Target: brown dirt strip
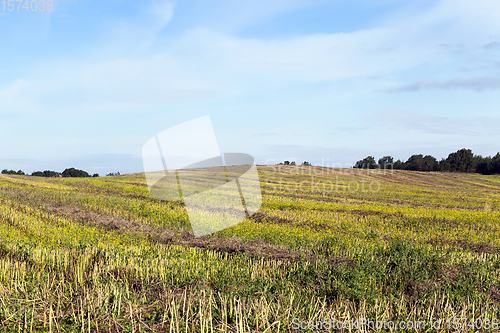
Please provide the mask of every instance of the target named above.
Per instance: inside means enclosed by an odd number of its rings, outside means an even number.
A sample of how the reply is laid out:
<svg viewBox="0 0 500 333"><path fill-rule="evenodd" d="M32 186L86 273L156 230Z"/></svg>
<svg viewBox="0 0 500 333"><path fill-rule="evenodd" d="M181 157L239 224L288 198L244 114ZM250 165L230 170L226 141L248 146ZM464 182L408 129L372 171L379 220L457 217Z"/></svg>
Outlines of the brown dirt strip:
<svg viewBox="0 0 500 333"><path fill-rule="evenodd" d="M476 211L480 211L484 209L483 207L473 207L441 204L421 203L409 201L392 199L379 198L350 195L345 194L345 198L347 199L364 201L371 202L383 202L396 204L403 205L407 205L418 208L419 207L447 208L469 210ZM290 197L302 199L319 201L339 203L346 203L344 199L338 199L327 196L322 197L315 196L294 194L283 192L279 192L279 193L267 191L262 191L262 195L277 196Z"/></svg>
<svg viewBox="0 0 500 333"><path fill-rule="evenodd" d="M339 209L335 211L337 212L348 213L363 216L361 217L370 216L379 216L384 218L395 217L400 218L404 218L404 215L401 213L387 213L378 211L368 210L351 210Z"/></svg>
<svg viewBox="0 0 500 333"><path fill-rule="evenodd" d="M186 231L179 233L169 230L159 229L132 221L110 216L103 215L66 204L43 201L37 202L37 198L31 197L27 193L11 190L9 194L18 198L23 197L31 202L36 202L44 207L48 211L73 219L80 222L122 232L131 232L132 234L145 236L149 239L165 244L180 245L188 247L196 247L208 250L213 250L230 253L245 253L252 257L260 256L266 258L274 258L280 260L284 260L293 261L303 257L307 260L312 261L316 260L315 256L301 254L295 251L284 249L276 246L270 245L262 241L252 241L244 242L240 239L236 238L217 238L205 237L195 238L191 231ZM7 194L6 191L1 191Z"/></svg>
<svg viewBox="0 0 500 333"><path fill-rule="evenodd" d="M269 215L261 212L257 212L256 214L250 217L257 222L265 222L265 221L278 224L288 224L300 227L301 226L305 226L310 227L317 230L320 229L332 229L333 227L326 224L320 223L315 223L299 222L284 218ZM381 216L385 218L388 217L396 217L401 218L405 216L397 213L386 213L377 211L363 210L348 210L338 209L336 210L330 210L334 212L347 213L358 215L362 217L369 216ZM446 223L450 223L446 220L439 222ZM432 221L436 221L434 218Z"/></svg>
<svg viewBox="0 0 500 333"><path fill-rule="evenodd" d="M297 222L289 219L272 216L261 212L258 212L251 217L254 221L261 223L264 222L268 222L280 224L288 224L296 226L305 226L310 227L317 230L318 229L331 229L331 226L325 225L327 224L317 223Z"/></svg>
<svg viewBox="0 0 500 333"><path fill-rule="evenodd" d="M143 187L148 187L147 183L146 182L142 183L136 182L120 181L116 182L113 183L117 183L122 184L133 185ZM106 181L109 182L114 182L112 181Z"/></svg>
<svg viewBox="0 0 500 333"><path fill-rule="evenodd" d="M325 224L317 223L297 222L289 219L272 216L259 212L254 215L251 218L258 222L268 221L268 222L280 224L288 224L298 226L306 226L315 229L331 229L333 227ZM377 211L365 210L343 210L345 209L327 210L320 209L318 210L354 214L362 217L371 216L379 216L385 218L406 218L402 213L386 213ZM449 225L452 227L457 227L461 225L458 222L444 218L418 217L407 217L411 220L423 220L429 223L436 223L444 225ZM499 231L499 228L488 228L477 225L471 228L471 230L493 232Z"/></svg>
<svg viewBox="0 0 500 333"><path fill-rule="evenodd" d="M138 235L145 235L149 239L165 244L173 244L232 253L236 252L245 253L253 257L257 255L264 257L271 257L282 260L295 260L300 257L299 253L292 251L269 245L263 242L256 241L244 242L239 239L233 238L197 238L190 232L175 233L174 231L158 229L143 224L114 217L101 215L91 211L86 211L77 207L60 204L45 203L46 209L55 213L80 220L86 223L90 223L110 229L128 232ZM309 260L315 259L310 256L305 258Z"/></svg>
<svg viewBox="0 0 500 333"><path fill-rule="evenodd" d="M434 188L439 187L447 187L447 185L440 182L433 181L433 179L429 179L432 174L423 172L413 171L411 174L391 173L391 171L387 171L386 175L379 173L370 173L367 177L378 179L392 183L415 184L429 186Z"/></svg>
<svg viewBox="0 0 500 333"><path fill-rule="evenodd" d="M236 238L197 238L190 232L175 233L174 231L158 229L143 224L114 217L101 215L91 211L86 211L77 207L59 204L46 203L45 206L48 210L62 215L74 218L110 229L133 233L139 235L146 235L148 239L154 240L164 244L172 244L181 245L189 247L196 247L209 250L215 250L230 253L238 252L247 254L252 257L259 256L267 258L271 257L281 260L295 260L301 257L299 253L270 245L260 241L253 241L245 242ZM315 260L311 255L305 256L307 260Z"/></svg>
<svg viewBox="0 0 500 333"><path fill-rule="evenodd" d="M285 197L290 197L294 198L310 200L321 201L338 203L342 203L345 202L341 199L337 199L328 197L320 197L304 195L294 194L281 192L275 193L277 192L262 191L262 195L276 196Z"/></svg>
<svg viewBox="0 0 500 333"><path fill-rule="evenodd" d="M120 181L121 180L116 181L112 180L102 179L102 181L108 182L116 184L123 184L134 185L143 187L147 187L147 183L146 182L142 183L138 182ZM115 177L121 177L119 176L112 176Z"/></svg>
<svg viewBox="0 0 500 333"><path fill-rule="evenodd" d="M372 216L393 217L397 217L402 218L405 216L401 213L387 213L378 211L368 210L359 210L337 209L328 209L314 208L314 210L327 211L339 212L344 213L349 213L363 216ZM285 194L279 194L268 192L262 192L266 195L279 196L284 196L302 199L320 201L340 203L344 203L345 201L341 199L337 199L325 197L315 197L303 195Z"/></svg>

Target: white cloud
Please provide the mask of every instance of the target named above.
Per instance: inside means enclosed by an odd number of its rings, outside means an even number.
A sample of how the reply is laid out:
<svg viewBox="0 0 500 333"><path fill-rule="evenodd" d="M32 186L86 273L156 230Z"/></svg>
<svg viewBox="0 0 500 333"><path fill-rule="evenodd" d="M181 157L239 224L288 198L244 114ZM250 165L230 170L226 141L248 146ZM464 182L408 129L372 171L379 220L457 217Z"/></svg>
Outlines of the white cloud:
<svg viewBox="0 0 500 333"><path fill-rule="evenodd" d="M365 118L366 121L377 124L382 127L395 129L404 131L406 130L415 131L437 135L456 135L468 137L488 136L489 135L500 136L500 118L486 117L450 117L435 115L430 115L409 111L402 111L388 110L379 112Z"/></svg>
<svg viewBox="0 0 500 333"><path fill-rule="evenodd" d="M500 77L489 76L485 77L460 78L456 78L443 82L432 80L420 80L411 84L393 88L382 90L388 92L408 92L424 90L437 89L443 90L460 89L475 90L473 91L480 92L490 90L495 90L500 89Z"/></svg>
<svg viewBox="0 0 500 333"><path fill-rule="evenodd" d="M470 10L467 2L461 1L451 10L449 1L443 1L432 10L386 23L383 27L349 33L319 34L291 38L268 40L235 37L228 34L204 29L189 30L179 38L162 47L160 52L151 45L163 43L159 33L174 16L174 4L168 1L154 3L134 22L114 21L106 38L93 53L94 57L86 57L64 64L49 64L44 71L50 75L24 78L0 92L6 109L24 112L55 112L62 111L112 112L159 106L176 102L213 98L222 92L226 94L245 94L255 89L277 89L291 85L377 75L389 76L425 63L446 62L442 57L441 42L486 45L493 43L482 37L485 29L498 24L488 19L467 38L450 34L448 28L435 29L438 23L451 21L453 26L465 29L473 18L484 11L495 13L497 6L483 0L475 10ZM416 90L426 88L463 88L486 89L495 83L486 76L475 79L456 79L443 82L431 79L401 86L403 90ZM268 14L304 5L301 1L287 5L283 2L272 8L267 8Z"/></svg>
<svg viewBox="0 0 500 333"><path fill-rule="evenodd" d="M443 0L434 2L432 6L423 7L415 12L408 12L408 8L405 8L400 15L396 15L385 23L387 25L398 26L406 32L413 36L418 35L425 31L432 32L442 37L451 38L458 41L471 42L470 37L479 33L485 33L487 37L500 33L500 23L498 19L500 15L500 2L493 0L480 0L471 2L467 0ZM409 7L412 11L415 8Z"/></svg>
<svg viewBox="0 0 500 333"><path fill-rule="evenodd" d="M485 32L492 34L498 34L500 31L500 22L498 19L500 16L500 2L493 0L478 0L474 1L462 0L443 0L437 8L436 13L437 18L455 18L459 20L461 24L473 30Z"/></svg>
<svg viewBox="0 0 500 333"><path fill-rule="evenodd" d="M245 28L259 24L272 19L281 14L288 12L318 5L329 1L327 0L276 0L272 1L262 0L245 1L231 0L221 0L223 1L199 2L196 5L206 10L200 20L201 25L216 31L222 31L231 34ZM211 6L205 6L208 2Z"/></svg>
<svg viewBox="0 0 500 333"><path fill-rule="evenodd" d="M282 76L288 80L293 79L299 83L374 75L388 75L427 64L454 66L463 65L470 53L476 51L485 45L493 45L492 35L500 32L498 5L496 1L480 1L477 6L475 2L445 0L430 8L388 21L376 28L348 33L319 34L279 39L262 39L240 38L219 32L201 29L189 31L176 46L181 49L197 51L197 61L205 65L218 66L221 72L228 72L234 75L250 74L254 77L261 75L267 83L269 76ZM454 54L444 54L441 45L449 44L453 50L460 45L463 54L461 58Z"/></svg>
<svg viewBox="0 0 500 333"><path fill-rule="evenodd" d="M165 0L154 1L142 11L131 18L108 18L104 24L102 34L98 37L98 41L92 51L94 56L102 58L116 59L118 55L126 54L131 57L136 57L148 50L155 41L162 30L167 26L174 16L175 4L171 1Z"/></svg>
<svg viewBox="0 0 500 333"><path fill-rule="evenodd" d="M4 112L10 112L14 111L19 112L36 112L42 110L42 107L37 103L35 95L36 92L39 92L38 88L41 88L35 83L26 81L26 80L19 79L14 82L3 90L0 90L0 100L2 101L2 105L1 110Z"/></svg>
<svg viewBox="0 0 500 333"><path fill-rule="evenodd" d="M388 29L374 29L347 33L321 34L277 40L242 39L204 30L190 31L179 44L185 49L198 50L198 58L203 64L221 67L221 71L230 72L234 76L246 74L254 77L258 75L269 76L281 76L289 82L291 78L302 83L389 73L417 65L422 61L433 57L437 53L437 49L416 48L412 41L404 41L402 37L397 31Z"/></svg>
<svg viewBox="0 0 500 333"><path fill-rule="evenodd" d="M83 63L75 63L71 66L56 67L44 70L51 76L16 81L0 92L0 97L3 111L14 111L24 113L46 113L55 114L62 113L69 114L73 113L116 112L134 110L185 101L192 101L210 98L221 89L218 82L183 71L174 60L159 56L151 58L136 60L121 59L107 62L87 64Z"/></svg>

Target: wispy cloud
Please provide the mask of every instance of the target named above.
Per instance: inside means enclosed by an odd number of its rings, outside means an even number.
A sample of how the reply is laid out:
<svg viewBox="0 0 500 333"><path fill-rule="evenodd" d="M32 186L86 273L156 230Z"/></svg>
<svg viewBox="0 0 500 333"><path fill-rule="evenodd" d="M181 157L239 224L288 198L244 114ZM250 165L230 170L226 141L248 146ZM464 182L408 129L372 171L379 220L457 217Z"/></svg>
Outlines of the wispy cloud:
<svg viewBox="0 0 500 333"><path fill-rule="evenodd" d="M132 18L125 18L119 17L106 20L100 42L96 47L98 53L104 54L109 53L112 57L124 52L130 56L136 56L148 50L158 37L159 33L168 25L174 16L174 10L175 4L171 1L166 0L154 1L139 12Z"/></svg>
<svg viewBox="0 0 500 333"><path fill-rule="evenodd" d="M186 34L180 44L183 48L199 50L198 60L216 66L222 66L221 70L240 75L244 74L261 75L267 79L269 75L289 79L295 79L301 82L324 81L380 74L396 71L417 65L425 59L431 59L437 55L437 50L421 48L416 52L413 42L405 41L403 35L393 29L379 28L374 28L347 33L316 34L283 39L267 40L251 38L240 38L203 29L192 30Z"/></svg>
<svg viewBox="0 0 500 333"><path fill-rule="evenodd" d="M483 46L482 48L488 50L500 49L500 43L495 41L496 42L492 42L484 45Z"/></svg>
<svg viewBox="0 0 500 333"><path fill-rule="evenodd" d="M398 87L382 89L381 92L411 92L435 89L443 90L460 89L473 90L477 92L500 89L500 77L492 76L487 76L483 77L463 78L457 78L446 81L426 80L421 80L408 85L405 85Z"/></svg>
<svg viewBox="0 0 500 333"><path fill-rule="evenodd" d="M145 59L138 61L124 61L120 60L98 64L86 65L81 64L71 71L64 74L55 69L51 79L18 80L0 91L0 100L2 100L2 109L27 114L56 114L105 113L122 112L186 101L206 100L212 97L219 88L216 82L176 71L172 62L164 59Z"/></svg>
<svg viewBox="0 0 500 333"><path fill-rule="evenodd" d="M379 112L373 115L365 117L366 121L379 126L402 130L412 130L425 133L440 134L449 134L465 136L492 135L500 135L500 118L486 117L458 117L454 118L450 117L430 115L409 111L402 111L388 110Z"/></svg>

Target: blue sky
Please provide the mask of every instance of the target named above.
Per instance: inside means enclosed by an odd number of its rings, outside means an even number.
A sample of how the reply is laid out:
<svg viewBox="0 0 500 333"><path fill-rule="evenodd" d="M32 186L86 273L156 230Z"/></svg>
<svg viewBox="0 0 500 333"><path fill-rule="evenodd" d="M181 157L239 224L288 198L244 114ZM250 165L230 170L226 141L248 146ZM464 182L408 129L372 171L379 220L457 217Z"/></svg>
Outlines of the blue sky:
<svg viewBox="0 0 500 333"><path fill-rule="evenodd" d="M482 155L494 155L500 148L500 3L494 0L401 1L397 0L271 1L68 1L53 1L53 10L41 12L0 10L0 167L28 172L47 169L61 171L68 166L102 174L119 171L123 173L142 171L141 150L148 139L167 128L201 116L210 115L221 151L251 153L259 164L278 162L285 160L310 161L315 165L338 164L347 166L368 155L379 157L388 154L405 161L411 154L431 154L439 159L465 146Z"/></svg>

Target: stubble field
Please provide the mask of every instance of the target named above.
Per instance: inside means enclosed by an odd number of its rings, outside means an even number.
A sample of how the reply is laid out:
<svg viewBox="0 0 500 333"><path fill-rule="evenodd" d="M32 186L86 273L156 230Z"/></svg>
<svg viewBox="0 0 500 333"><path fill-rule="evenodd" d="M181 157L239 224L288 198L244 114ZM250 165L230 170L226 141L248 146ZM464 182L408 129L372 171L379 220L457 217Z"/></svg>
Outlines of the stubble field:
<svg viewBox="0 0 500 333"><path fill-rule="evenodd" d="M193 236L185 207L181 201L165 202L151 198L143 174L90 178L52 178L0 175L0 331L21 332L296 332L328 327L336 320L337 327L363 318L383 322L388 331L422 332L500 330L500 177L453 173L429 173L395 170L362 170L293 166L258 166L264 202L257 214L232 227L198 239ZM419 329L403 329L397 325L419 322ZM440 319L439 329L430 325ZM358 331L373 331L368 325ZM394 330L387 326L389 321L395 324Z"/></svg>

